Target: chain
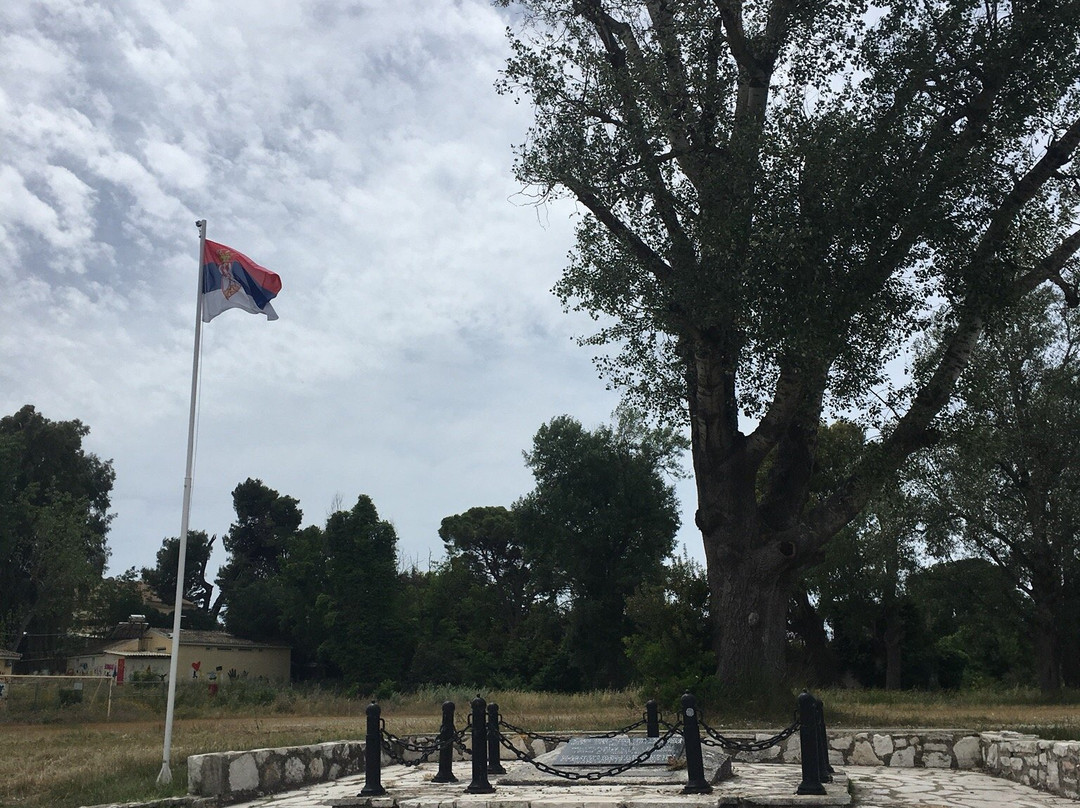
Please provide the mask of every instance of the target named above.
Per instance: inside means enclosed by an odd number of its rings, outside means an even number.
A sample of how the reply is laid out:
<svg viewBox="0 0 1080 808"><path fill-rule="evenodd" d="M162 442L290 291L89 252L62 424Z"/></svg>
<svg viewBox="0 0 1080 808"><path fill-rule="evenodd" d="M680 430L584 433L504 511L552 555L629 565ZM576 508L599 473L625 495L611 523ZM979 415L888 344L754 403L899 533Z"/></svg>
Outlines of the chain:
<svg viewBox="0 0 1080 808"><path fill-rule="evenodd" d="M588 772L566 771L557 769L537 760L531 759L524 753L519 750L500 732L499 737L500 743L522 761L527 762L542 772L572 781L583 780L594 782L604 778L617 775L643 763L654 753L667 744L670 738L681 728L677 725L670 728L666 734L658 739L652 748L643 752L631 761L613 767L605 771L592 771Z"/></svg>
<svg viewBox="0 0 1080 808"><path fill-rule="evenodd" d="M727 750L743 752L761 752L786 740L800 728L800 721L796 715L795 722L773 737L759 741L741 741L726 737L700 719L699 724L705 731L708 737L703 737L701 741L703 745L722 747Z"/></svg>
<svg viewBox="0 0 1080 808"><path fill-rule="evenodd" d="M416 766L427 761L431 755L442 749L444 745L440 739L433 744L425 746L408 742L396 737L383 728L381 732L382 739L381 744L382 748L393 761L406 766ZM394 750L394 744L405 750L422 754L418 759L410 761L405 759Z"/></svg>
<svg viewBox="0 0 1080 808"><path fill-rule="evenodd" d="M535 739L557 743L565 743L569 742L570 738L544 735L516 726L500 718L499 725L509 730L514 733Z"/></svg>
<svg viewBox="0 0 1080 808"><path fill-rule="evenodd" d="M647 720L645 718L625 727L600 735L595 735L583 736L592 739L605 739L627 734L632 731L646 724Z"/></svg>
<svg viewBox="0 0 1080 808"><path fill-rule="evenodd" d="M465 756L472 757L472 749L465 746L463 740L470 731L472 727L472 717L470 713L467 719L465 727L456 734L453 740L454 744Z"/></svg>
<svg viewBox="0 0 1080 808"><path fill-rule="evenodd" d="M514 733L535 739L557 743L566 743L570 741L571 737L552 736L540 734L509 723L500 717L499 725ZM648 722L644 718L634 723L622 728L598 735L576 736L575 737L594 739L606 739L624 735L644 725Z"/></svg>

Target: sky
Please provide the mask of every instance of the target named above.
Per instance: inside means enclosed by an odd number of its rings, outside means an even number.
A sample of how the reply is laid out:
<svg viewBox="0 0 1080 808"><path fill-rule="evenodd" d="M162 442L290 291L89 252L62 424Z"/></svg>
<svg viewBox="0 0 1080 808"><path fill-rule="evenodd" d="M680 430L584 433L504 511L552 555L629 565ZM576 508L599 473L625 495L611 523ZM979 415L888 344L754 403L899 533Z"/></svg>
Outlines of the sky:
<svg viewBox="0 0 1080 808"><path fill-rule="evenodd" d="M437 531L442 518L477 506L514 504L534 483L521 457L541 423L566 413L592 428L609 421L620 397L598 377L589 352L574 340L595 330L587 315L566 312L550 291L567 260L579 211L569 200L536 207L530 189L513 180L513 147L526 139L531 108L493 90L509 50L504 29L516 21L486 0L353 0L253 0L165 2L37 0L0 4L0 416L31 403L50 420L79 419L91 429L83 448L114 464L109 574L153 565L163 539L180 533L195 324L199 219L207 219L207 238L235 248L282 277L276 320L229 310L203 328L191 527L222 536L234 518L230 491L249 476L298 501L309 526L366 493L397 530L401 560L425 568L445 555ZM693 526L693 482L676 485L684 516L679 542L700 561L702 541ZM210 566L226 559L219 540Z"/></svg>

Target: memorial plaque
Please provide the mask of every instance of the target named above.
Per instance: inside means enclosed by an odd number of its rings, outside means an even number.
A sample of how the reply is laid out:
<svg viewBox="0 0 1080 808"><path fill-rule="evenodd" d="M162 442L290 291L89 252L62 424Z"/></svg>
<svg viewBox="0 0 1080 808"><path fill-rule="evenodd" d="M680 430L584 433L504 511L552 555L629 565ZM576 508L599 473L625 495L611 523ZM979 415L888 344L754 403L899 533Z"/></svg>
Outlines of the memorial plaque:
<svg viewBox="0 0 1080 808"><path fill-rule="evenodd" d="M630 762L654 747L659 739L621 736L612 738L574 738L556 752L549 764L556 767L611 767ZM666 766L671 758L682 759L684 750L684 740L680 737L672 737L664 746L656 750L640 765L659 766Z"/></svg>

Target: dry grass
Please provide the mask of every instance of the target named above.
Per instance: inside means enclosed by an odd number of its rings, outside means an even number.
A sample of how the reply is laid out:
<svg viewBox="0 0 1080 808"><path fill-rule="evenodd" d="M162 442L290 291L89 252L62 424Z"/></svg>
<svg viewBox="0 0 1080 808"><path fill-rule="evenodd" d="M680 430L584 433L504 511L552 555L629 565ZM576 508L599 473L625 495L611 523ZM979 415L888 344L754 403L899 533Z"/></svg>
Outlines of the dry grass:
<svg viewBox="0 0 1080 808"><path fill-rule="evenodd" d="M211 751L286 746L363 737L366 701L318 692L300 695L290 691L256 706L200 699L191 693L180 701L173 739L173 785L161 790L154 784L160 767L164 733L163 710L147 721L151 708L119 699L111 722L78 723L57 713L44 717L48 723L15 723L13 715L0 713L0 807L5 808L63 808L186 793L186 757ZM1077 699L1048 705L1032 692L940 694L857 691L820 692L831 725L855 727L952 726L979 730L1005 728L1031 730L1046 737L1080 737L1080 706ZM605 730L629 724L641 716L644 698L634 691L563 695L510 692L484 694L498 704L506 721L537 730ZM458 725L463 724L473 690L432 688L411 696L393 696L380 702L388 729L396 735L435 732L444 700L458 704ZM745 726L745 718L726 721L723 709L707 708L708 723L718 727ZM775 724L767 718L758 725Z"/></svg>

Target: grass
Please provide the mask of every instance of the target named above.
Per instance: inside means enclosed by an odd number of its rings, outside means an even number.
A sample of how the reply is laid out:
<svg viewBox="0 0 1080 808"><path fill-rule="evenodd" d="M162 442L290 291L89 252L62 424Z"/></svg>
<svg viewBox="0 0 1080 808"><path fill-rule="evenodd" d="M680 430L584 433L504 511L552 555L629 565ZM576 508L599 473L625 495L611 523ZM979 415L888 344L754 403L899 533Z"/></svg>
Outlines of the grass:
<svg viewBox="0 0 1080 808"><path fill-rule="evenodd" d="M55 708L39 705L33 710L12 709L10 701L0 713L0 807L5 808L61 808L186 794L186 757L205 752L295 745L363 737L366 699L351 699L329 690L239 688L211 699L199 688L182 688L178 697L172 759L173 784L166 788L156 787L164 736L164 698L158 693L116 689L111 720L105 722L97 711L101 705ZM833 690L820 692L831 727L960 727L977 730L1012 729L1055 739L1080 738L1080 693L1068 693L1051 704L1031 690L972 691L957 693L894 692ZM585 694L563 695L510 691L486 693L508 722L539 731L606 730L630 724L642 715L645 696L635 691L608 691ZM428 688L411 695L393 694L380 702L388 730L397 735L434 732L438 728L443 700L456 702L460 727L476 690L464 688ZM781 726L774 716L755 716L717 704L704 706L708 722L716 727ZM664 705L662 711L670 717L673 705Z"/></svg>

